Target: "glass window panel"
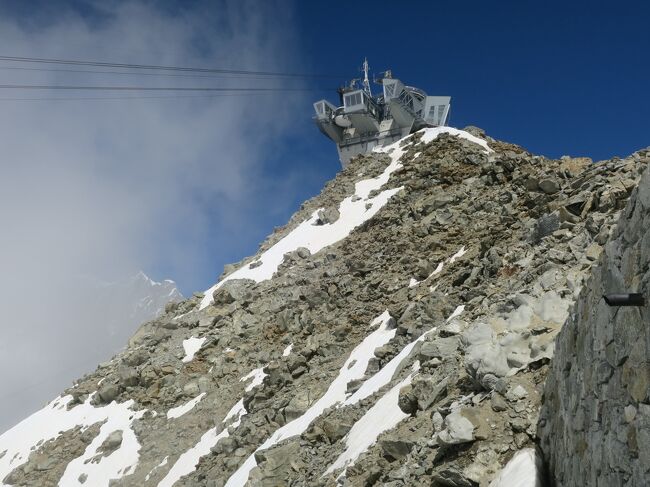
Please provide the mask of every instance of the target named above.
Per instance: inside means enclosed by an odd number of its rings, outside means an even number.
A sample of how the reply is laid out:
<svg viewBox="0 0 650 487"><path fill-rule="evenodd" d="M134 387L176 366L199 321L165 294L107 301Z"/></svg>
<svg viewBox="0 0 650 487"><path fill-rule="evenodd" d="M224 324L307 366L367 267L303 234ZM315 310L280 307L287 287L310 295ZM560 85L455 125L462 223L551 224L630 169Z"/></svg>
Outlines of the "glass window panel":
<svg viewBox="0 0 650 487"><path fill-rule="evenodd" d="M442 125L443 121L444 113L445 109L445 105L439 105L438 108L438 124Z"/></svg>

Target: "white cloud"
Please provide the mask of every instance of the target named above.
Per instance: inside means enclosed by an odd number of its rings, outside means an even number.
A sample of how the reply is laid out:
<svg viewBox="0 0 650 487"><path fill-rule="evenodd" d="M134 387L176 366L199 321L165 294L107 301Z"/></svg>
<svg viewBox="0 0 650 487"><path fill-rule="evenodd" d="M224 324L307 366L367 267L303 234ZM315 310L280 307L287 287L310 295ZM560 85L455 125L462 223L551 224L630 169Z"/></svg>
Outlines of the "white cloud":
<svg viewBox="0 0 650 487"><path fill-rule="evenodd" d="M102 321L95 310L84 305L81 275L113 280L136 270L166 263L166 268L175 269L180 275L168 276L182 280L204 266L211 248L209 237L237 226L242 207L248 209L260 190L266 147L274 136L286 130L292 103L304 103L299 97L268 96L199 98L189 95L185 98L157 99L61 101L0 101L0 267L3 276L0 285L0 400L3 404L0 431L39 405L85 370L91 370L107 351L93 342L94 330ZM0 45L11 55L190 66L224 66L254 70L285 71L292 62L292 34L282 16L292 15L285 4L281 9L272 2L228 2L196 4L195 9L170 11L139 2L90 4L91 15L65 11L28 23L6 11L0 14ZM179 86L183 85L276 86L278 82L139 76L116 76L0 69L3 82ZM72 93L2 92L0 98L72 97ZM80 96L92 97L137 96L90 92Z"/></svg>

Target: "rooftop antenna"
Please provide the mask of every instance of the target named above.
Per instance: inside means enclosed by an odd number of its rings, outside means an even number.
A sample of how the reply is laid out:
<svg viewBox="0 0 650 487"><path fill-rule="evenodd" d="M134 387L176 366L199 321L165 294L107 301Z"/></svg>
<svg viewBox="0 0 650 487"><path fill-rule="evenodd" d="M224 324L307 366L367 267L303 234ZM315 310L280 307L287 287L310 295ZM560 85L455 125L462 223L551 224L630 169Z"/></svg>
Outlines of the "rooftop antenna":
<svg viewBox="0 0 650 487"><path fill-rule="evenodd" d="M370 96L372 96L369 78L368 75L369 68L367 60L367 58L364 58L363 69L364 73L363 88L366 93Z"/></svg>
<svg viewBox="0 0 650 487"><path fill-rule="evenodd" d="M386 70L382 72L379 72L379 77L374 76L374 80L373 80L376 84L383 85L383 80L386 79L392 79L392 71L390 70Z"/></svg>

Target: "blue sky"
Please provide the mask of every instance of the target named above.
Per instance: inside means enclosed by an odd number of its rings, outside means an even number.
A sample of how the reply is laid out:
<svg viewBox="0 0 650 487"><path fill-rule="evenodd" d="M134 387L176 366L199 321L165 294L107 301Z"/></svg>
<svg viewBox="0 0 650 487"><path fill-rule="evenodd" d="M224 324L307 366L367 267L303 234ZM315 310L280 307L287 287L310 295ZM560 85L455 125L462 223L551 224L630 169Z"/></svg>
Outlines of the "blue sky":
<svg viewBox="0 0 650 487"><path fill-rule="evenodd" d="M477 125L493 137L516 143L535 153L553 157L565 155L587 156L597 160L626 155L650 144L650 63L647 56L650 51L649 6L644 2L532 2L512 1L490 2L442 2L424 1L396 2L300 1L293 4L302 60L295 70L356 76L363 57L367 55L372 69L378 72L391 68L394 75L433 94L452 95L451 124L458 127ZM224 253L232 260L253 252L258 242L276 225L282 225L303 199L318 192L324 181L336 174L336 155L333 145L310 124L312 105L308 103L296 109L296 133L278 142L278 151L273 156L275 177L280 177L285 168L298 165L314 177L279 205L282 210L250 231L241 241L241 246ZM336 93L323 92L320 96L336 101ZM327 86L328 82L318 81L314 85Z"/></svg>
<svg viewBox="0 0 650 487"><path fill-rule="evenodd" d="M186 294L209 287L216 279L225 264L250 255L275 226L283 225L304 200L318 193L326 181L334 177L339 167L334 145L314 128L311 102L324 97L336 101L336 92L327 90L356 76L364 55L375 73L390 68L395 76L432 94L452 95L451 126L474 125L484 128L490 136L519 144L533 152L555 158L565 154L589 156L596 160L624 155L650 144L648 135L650 70L647 55L650 49L650 36L647 25L650 9L644 2L531 2L511 1L493 2L373 1L280 1L244 3L243 15L253 15L257 4L269 7L259 21L263 36L279 35L276 51L268 52L253 66L263 68L341 75L339 79L307 81L304 86L325 89L306 95L289 95L278 131L268 138L252 172L246 173L255 189L239 198L215 193L192 196L202 216L200 231L170 235L153 232L147 242L153 256L140 264L154 279L174 278ZM193 64L239 68L245 57L231 45L228 54L208 45L233 27L222 14L241 2L178 1L140 2L157 11L192 22L203 19L192 47ZM85 21L90 30L111 20L97 5L120 5L126 2L23 2L5 1L2 13L37 30L70 11ZM122 61L130 53L117 49L112 53L109 49L100 54L109 61ZM164 51L168 41L164 32L153 34L157 50ZM55 54L64 57L70 49L63 41ZM282 100L259 97L262 104L283 104ZM252 145L259 139L256 133L247 133ZM5 44L3 52L12 54L11 46ZM180 151L177 164L186 164ZM151 60L134 56L144 64Z"/></svg>
<svg viewBox="0 0 650 487"><path fill-rule="evenodd" d="M460 127L469 124L481 126L492 136L520 144L532 151L554 157L566 154L586 155L599 159L626 154L648 144L650 64L647 59L650 48L650 6L645 2L578 1L533 2L519 1L482 2L475 1L455 2L414 1L410 2L299 2L298 16L305 49L318 66L332 72L351 72L365 55L377 71L392 67L394 75L435 94L453 96L452 123Z"/></svg>

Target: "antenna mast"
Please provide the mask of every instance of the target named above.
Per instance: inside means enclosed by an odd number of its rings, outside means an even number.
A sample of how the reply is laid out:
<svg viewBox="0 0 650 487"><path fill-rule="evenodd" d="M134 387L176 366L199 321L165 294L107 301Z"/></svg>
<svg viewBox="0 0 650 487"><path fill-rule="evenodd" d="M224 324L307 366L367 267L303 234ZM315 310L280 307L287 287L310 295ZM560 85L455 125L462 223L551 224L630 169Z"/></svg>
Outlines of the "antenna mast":
<svg viewBox="0 0 650 487"><path fill-rule="evenodd" d="M368 74L369 68L367 60L367 58L364 58L363 68L364 74L364 78L363 83L364 91L370 96L372 96L370 84Z"/></svg>

